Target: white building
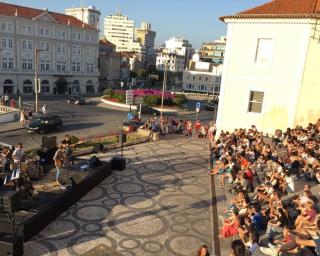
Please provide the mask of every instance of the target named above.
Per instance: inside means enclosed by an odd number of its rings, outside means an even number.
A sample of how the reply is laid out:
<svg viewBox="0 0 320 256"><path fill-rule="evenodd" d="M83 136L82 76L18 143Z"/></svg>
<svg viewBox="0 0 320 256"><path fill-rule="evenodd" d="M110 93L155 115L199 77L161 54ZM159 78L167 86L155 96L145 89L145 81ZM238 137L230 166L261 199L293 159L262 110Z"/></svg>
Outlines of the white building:
<svg viewBox="0 0 320 256"><path fill-rule="evenodd" d="M65 10L65 14L73 16L85 23L89 25L98 29L99 29L99 27L101 12L98 10L97 10L95 6L86 6L88 7L83 7L69 8Z"/></svg>
<svg viewBox="0 0 320 256"><path fill-rule="evenodd" d="M218 64L213 63L203 62L199 60L199 55L195 54L193 58L190 62L189 67L183 71L183 82L182 86L184 91L204 93L215 94L219 94L220 90L221 79L223 66Z"/></svg>
<svg viewBox="0 0 320 256"><path fill-rule="evenodd" d="M115 15L110 15L105 18L104 23L104 34L107 40L116 45L116 51L120 52L121 51L130 52L134 51L140 53L144 55L146 54L146 47L142 45L134 40L134 20L129 20L127 16L122 15L120 12Z"/></svg>
<svg viewBox="0 0 320 256"><path fill-rule="evenodd" d="M298 125L306 125L310 122L315 122L320 116L320 108L319 99L320 91L319 80L320 50L320 26L318 22L318 14L320 10L319 1L309 0L304 1L296 0L275 0L261 6L230 16L220 17L228 26L226 51L218 112L217 126L221 130L232 130L239 127L247 128L254 124L258 128L273 135L275 128L284 129Z"/></svg>
<svg viewBox="0 0 320 256"><path fill-rule="evenodd" d="M31 95L34 91L35 54L38 59L38 73L41 84L41 93L49 95L55 94L78 93L84 94L97 92L99 72L97 68L98 54L98 30L69 15L9 4L1 2L0 7L1 12L0 17L0 39L1 45L0 58L1 62L0 71L0 94L19 94ZM36 54L35 53L37 49L45 50Z"/></svg>
<svg viewBox="0 0 320 256"><path fill-rule="evenodd" d="M173 37L166 41L165 42L165 48L160 50L157 54L156 62L156 66L158 70L164 70L165 66L165 63L167 63L167 69L174 72L182 72L188 65L194 51L194 50L188 40L181 38L180 38Z"/></svg>
<svg viewBox="0 0 320 256"><path fill-rule="evenodd" d="M161 51L157 53L156 62L156 68L159 70L164 71L165 69L170 71L173 72L183 72L183 71L185 67L185 56L176 54L176 53L167 52L166 49L162 49Z"/></svg>

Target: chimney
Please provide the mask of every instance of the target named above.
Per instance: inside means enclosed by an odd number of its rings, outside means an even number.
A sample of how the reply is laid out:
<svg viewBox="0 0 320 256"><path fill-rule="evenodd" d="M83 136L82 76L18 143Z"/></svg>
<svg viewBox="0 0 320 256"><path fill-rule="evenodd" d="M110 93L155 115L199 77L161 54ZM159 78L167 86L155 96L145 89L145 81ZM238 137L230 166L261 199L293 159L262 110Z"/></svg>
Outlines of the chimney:
<svg viewBox="0 0 320 256"><path fill-rule="evenodd" d="M15 15L17 18L18 14L18 9L16 9L15 11Z"/></svg>
<svg viewBox="0 0 320 256"><path fill-rule="evenodd" d="M68 20L67 25L70 26L70 19L68 17Z"/></svg>

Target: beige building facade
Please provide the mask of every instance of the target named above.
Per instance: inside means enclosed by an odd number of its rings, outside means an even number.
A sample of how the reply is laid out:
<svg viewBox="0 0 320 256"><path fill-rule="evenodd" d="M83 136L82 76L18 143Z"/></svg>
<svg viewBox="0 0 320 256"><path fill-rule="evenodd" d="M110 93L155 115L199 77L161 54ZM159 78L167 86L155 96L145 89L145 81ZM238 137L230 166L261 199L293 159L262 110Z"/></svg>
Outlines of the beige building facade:
<svg viewBox="0 0 320 256"><path fill-rule="evenodd" d="M14 95L18 94L31 95L34 93L35 85L34 77L35 69L35 58L37 58L38 64L37 68L41 86L41 94L47 95L68 94L89 94L96 93L98 88L98 80L99 74L97 65L98 57L98 30L69 15L4 3L0 3L0 8L2 11L0 17L0 40L1 44L0 59L1 63L0 70L0 95L7 94ZM41 50L35 55L36 50Z"/></svg>

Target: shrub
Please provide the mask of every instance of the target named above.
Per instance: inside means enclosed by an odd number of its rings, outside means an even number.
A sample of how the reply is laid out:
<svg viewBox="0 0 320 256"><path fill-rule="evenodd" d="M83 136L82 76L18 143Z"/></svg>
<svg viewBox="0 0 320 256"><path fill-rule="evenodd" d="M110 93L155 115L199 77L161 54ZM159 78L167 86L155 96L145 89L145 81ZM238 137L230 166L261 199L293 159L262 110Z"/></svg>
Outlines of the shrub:
<svg viewBox="0 0 320 256"><path fill-rule="evenodd" d="M126 101L126 95L123 93L113 93L113 96L111 97L118 99L120 103L125 103Z"/></svg>
<svg viewBox="0 0 320 256"><path fill-rule="evenodd" d="M174 104L173 100L171 99L173 98L165 98L164 101L164 105L167 106L173 106ZM161 99L160 100L161 102Z"/></svg>
<svg viewBox="0 0 320 256"><path fill-rule="evenodd" d="M173 100L173 103L180 108L182 108L186 102L187 100L185 95L181 94L177 95L176 94Z"/></svg>
<svg viewBox="0 0 320 256"><path fill-rule="evenodd" d="M161 103L161 98L160 98L157 96L145 96L144 99L145 104L148 106L153 107L158 105L159 103L159 98Z"/></svg>
<svg viewBox="0 0 320 256"><path fill-rule="evenodd" d="M113 97L113 93L112 89L107 89L103 91L103 95L108 96L106 97L111 97L112 98Z"/></svg>

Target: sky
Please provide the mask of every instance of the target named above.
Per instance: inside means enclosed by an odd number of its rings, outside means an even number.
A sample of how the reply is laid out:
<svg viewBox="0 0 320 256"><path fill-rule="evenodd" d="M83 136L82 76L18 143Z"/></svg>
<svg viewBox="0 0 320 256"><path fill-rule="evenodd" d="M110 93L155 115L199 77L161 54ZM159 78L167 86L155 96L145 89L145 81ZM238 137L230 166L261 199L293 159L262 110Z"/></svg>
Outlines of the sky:
<svg viewBox="0 0 320 256"><path fill-rule="evenodd" d="M160 46L166 40L173 36L183 37L191 43L196 50L201 47L202 42L206 42L213 41L226 33L227 26L219 20L219 16L234 14L240 11L260 5L269 0L177 0L54 0L8 0L4 2L42 9L47 8L51 11L58 12L64 12L64 8L77 7L81 5L89 6L90 5L96 6L101 12L101 22L105 16L115 14L117 9L121 10L122 14L135 21L135 26L139 28L142 21L149 21L152 25L152 30L157 31L156 42L156 46ZM103 24L100 23L100 28L103 29Z"/></svg>

